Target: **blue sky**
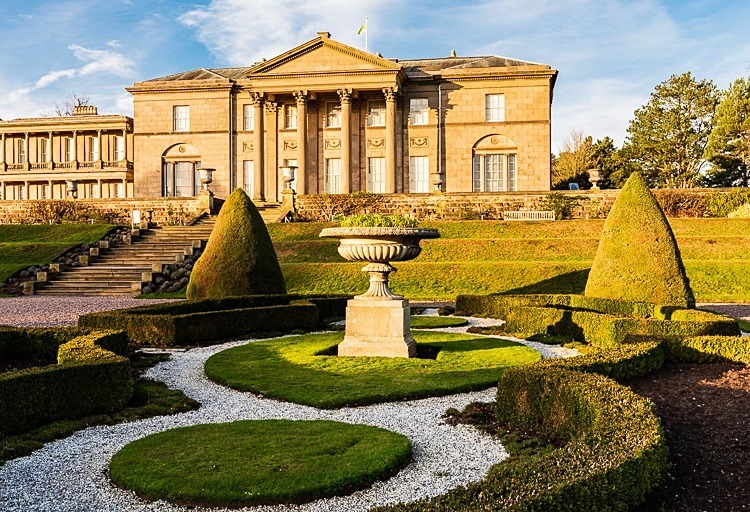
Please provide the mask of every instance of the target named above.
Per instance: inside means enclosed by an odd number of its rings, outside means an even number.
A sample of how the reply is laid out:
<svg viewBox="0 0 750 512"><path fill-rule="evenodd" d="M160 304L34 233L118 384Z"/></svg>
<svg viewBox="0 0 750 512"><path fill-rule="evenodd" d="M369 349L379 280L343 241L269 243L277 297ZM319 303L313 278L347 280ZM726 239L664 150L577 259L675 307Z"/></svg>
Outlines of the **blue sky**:
<svg viewBox="0 0 750 512"><path fill-rule="evenodd" d="M270 58L314 37L317 31L328 30L339 41L364 49L364 36L355 35L367 15L369 19L369 50L390 57L407 58L447 56L453 48L460 55L499 55L549 64L560 71L553 101L553 153L557 151L564 137L574 128L596 138L611 136L620 145L634 110L646 102L655 85L672 75L690 71L697 77L711 79L722 89L737 78L750 76L750 38L746 24L750 18L750 2L743 0L480 0L460 1L364 0L3 0L0 4L0 41L5 51L0 52L0 118L32 117L51 110L71 93L89 97L102 113L132 114L132 98L123 88L137 81L201 67L247 66L263 57Z"/></svg>

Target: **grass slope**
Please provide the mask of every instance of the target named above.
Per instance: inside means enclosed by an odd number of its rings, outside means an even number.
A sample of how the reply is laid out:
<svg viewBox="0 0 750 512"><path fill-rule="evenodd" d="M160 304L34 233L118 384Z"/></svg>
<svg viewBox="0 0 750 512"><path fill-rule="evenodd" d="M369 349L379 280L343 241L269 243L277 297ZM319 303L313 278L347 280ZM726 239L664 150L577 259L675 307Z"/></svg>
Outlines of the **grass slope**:
<svg viewBox="0 0 750 512"><path fill-rule="evenodd" d="M327 351L342 341L344 333L315 334L259 341L220 352L209 358L205 366L206 376L220 384L269 397L320 408L334 408L449 394L484 389L495 385L504 368L538 361L541 357L538 352L517 343L495 338L483 338L469 335L437 333L415 331L413 334L418 344L441 349L436 359L398 358L338 357L315 354Z"/></svg>
<svg viewBox="0 0 750 512"><path fill-rule="evenodd" d="M76 245L96 242L109 232L114 226L101 224L65 224L61 225L0 225L0 282L5 281L16 272L30 266L47 264Z"/></svg>
<svg viewBox="0 0 750 512"><path fill-rule="evenodd" d="M411 444L406 436L375 427L326 421L261 420L189 426L150 435L127 445L114 456L110 464L110 476L117 485L136 491L140 496L191 505L232 506L305 502L324 497L348 494L389 476L408 462L411 456Z"/></svg>

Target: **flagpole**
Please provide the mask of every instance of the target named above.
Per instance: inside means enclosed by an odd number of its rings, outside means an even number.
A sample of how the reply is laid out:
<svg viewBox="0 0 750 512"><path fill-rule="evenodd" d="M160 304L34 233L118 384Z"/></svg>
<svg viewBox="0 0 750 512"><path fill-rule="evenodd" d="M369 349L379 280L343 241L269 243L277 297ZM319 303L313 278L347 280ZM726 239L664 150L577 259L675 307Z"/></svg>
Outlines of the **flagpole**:
<svg viewBox="0 0 750 512"><path fill-rule="evenodd" d="M366 52L369 52L368 47L369 27L368 17L366 16L365 28L366 42Z"/></svg>

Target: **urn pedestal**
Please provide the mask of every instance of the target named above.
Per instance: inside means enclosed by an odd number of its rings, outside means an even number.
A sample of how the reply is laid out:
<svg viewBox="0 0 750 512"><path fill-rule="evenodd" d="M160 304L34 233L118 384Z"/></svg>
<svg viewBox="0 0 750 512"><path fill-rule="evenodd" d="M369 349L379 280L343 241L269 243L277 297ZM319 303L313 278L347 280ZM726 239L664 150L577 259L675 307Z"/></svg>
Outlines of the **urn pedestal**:
<svg viewBox="0 0 750 512"><path fill-rule="evenodd" d="M338 251L346 260L370 262L362 270L370 274L370 286L367 292L348 301L346 313L346 326L345 337L338 347L338 356L403 357L412 357L416 355L416 344L410 332L410 307L406 298L394 294L388 287L389 274L397 270L388 262L411 260L421 253L419 241L425 238L439 238L438 232L432 229L402 228L355 227L351 228L325 228L319 236L339 238L341 242Z"/></svg>

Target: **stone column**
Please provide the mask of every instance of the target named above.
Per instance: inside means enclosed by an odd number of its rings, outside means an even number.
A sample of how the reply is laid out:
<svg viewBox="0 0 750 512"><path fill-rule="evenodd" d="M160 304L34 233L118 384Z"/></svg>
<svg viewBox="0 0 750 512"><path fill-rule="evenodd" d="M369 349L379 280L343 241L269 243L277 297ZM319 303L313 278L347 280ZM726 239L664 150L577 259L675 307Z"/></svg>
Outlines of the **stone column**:
<svg viewBox="0 0 750 512"><path fill-rule="evenodd" d="M5 147L6 143L6 134L2 133L0 136L0 171L4 172L7 170L6 155ZM3 187L3 199L5 199L5 193ZM4 188L4 182L3 185Z"/></svg>
<svg viewBox="0 0 750 512"><path fill-rule="evenodd" d="M24 181L24 196L27 201L30 197L30 192L29 181Z"/></svg>
<svg viewBox="0 0 750 512"><path fill-rule="evenodd" d="M123 189L123 198L127 198L127 179L122 179Z"/></svg>
<svg viewBox="0 0 750 512"><path fill-rule="evenodd" d="M23 164L24 171L25 170L29 170L30 168L30 162L29 139L29 133L25 132L24 144L25 160Z"/></svg>
<svg viewBox="0 0 750 512"><path fill-rule="evenodd" d="M297 170L296 174L297 178L297 194L306 194L306 181L307 175L306 171L307 155L307 115L308 95L308 91L292 91L296 100L297 106Z"/></svg>
<svg viewBox="0 0 750 512"><path fill-rule="evenodd" d="M47 167L51 169L54 168L54 156L53 137L53 133L51 130L48 134L48 146L47 150L48 150L47 160L46 164L52 164Z"/></svg>
<svg viewBox="0 0 750 512"><path fill-rule="evenodd" d="M48 192L47 191L48 197L46 198L50 199L54 199L53 182L52 180L48 180L47 188ZM27 184L27 198L28 196L28 186Z"/></svg>
<svg viewBox="0 0 750 512"><path fill-rule="evenodd" d="M96 168L100 169L103 168L102 161L102 154L103 150L101 138L101 130L97 130L97 158L95 164Z"/></svg>
<svg viewBox="0 0 750 512"><path fill-rule="evenodd" d="M395 193L396 163L396 96L398 92L398 86L383 88L383 92L386 100L386 112L385 129L386 135L385 148L386 152L385 159L385 169L386 175L385 192L391 194Z"/></svg>
<svg viewBox="0 0 750 512"><path fill-rule="evenodd" d="M123 135L122 133L123 141L123 156L122 160L126 162L128 158L127 155L127 129L123 129Z"/></svg>
<svg viewBox="0 0 750 512"><path fill-rule="evenodd" d="M264 93L260 92L253 92L251 95L251 101L253 105L255 118L254 123L253 144L254 174L253 201L260 202L265 201L264 192L264 174L265 164L264 141Z"/></svg>
<svg viewBox="0 0 750 512"><path fill-rule="evenodd" d="M73 151L73 155L74 157L71 164L72 169L78 169L79 165L78 158L78 150L77 152L78 147L77 140L77 131L74 130L73 133L72 141Z"/></svg>
<svg viewBox="0 0 750 512"><path fill-rule="evenodd" d="M341 185L340 193L347 194L351 193L351 110L352 89L342 89L337 91L340 98L342 111L341 132L341 156L342 164L340 185Z"/></svg>
<svg viewBox="0 0 750 512"><path fill-rule="evenodd" d="M266 124L267 141L265 163L264 168L265 176L272 176L276 177L278 173L278 116L279 106L278 102L272 101L265 101L265 110L267 115ZM277 178L274 178L273 183L277 183ZM276 198L275 191L271 196ZM269 183L273 180L269 179Z"/></svg>

